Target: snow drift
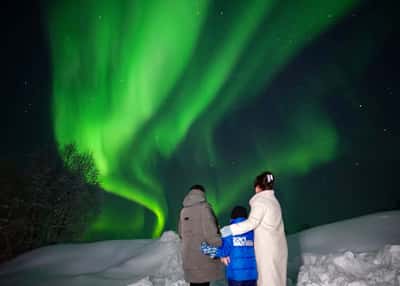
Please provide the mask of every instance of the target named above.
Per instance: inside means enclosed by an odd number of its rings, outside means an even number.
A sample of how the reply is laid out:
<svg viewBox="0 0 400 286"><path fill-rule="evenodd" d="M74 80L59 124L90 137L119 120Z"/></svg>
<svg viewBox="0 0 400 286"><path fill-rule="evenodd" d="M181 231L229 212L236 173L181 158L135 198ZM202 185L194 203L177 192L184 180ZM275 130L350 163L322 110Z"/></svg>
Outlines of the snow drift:
<svg viewBox="0 0 400 286"><path fill-rule="evenodd" d="M44 247L22 255L11 261L0 266L0 285L28 285L33 286L37 285L110 286L136 286L165 285L184 286L179 237L174 232L166 231L159 240L120 240L81 244L67 244ZM356 286L373 285L398 285L399 277L400 211L392 211L365 216L314 228L288 237L289 251L288 275L294 282L298 276L298 285L333 285L337 286L348 285ZM217 284L224 284L220 280Z"/></svg>
<svg viewBox="0 0 400 286"><path fill-rule="evenodd" d="M90 285L97 286L125 286L140 281L145 282L147 277L151 277L151 281L147 278L151 284L141 284L145 285L179 285L183 278L183 271L181 265L180 244L179 237L173 232L169 231L164 233L159 240L120 240L81 244L69 244L44 247L23 255L5 264L0 267L0 285L62 285L86 286Z"/></svg>
<svg viewBox="0 0 400 286"><path fill-rule="evenodd" d="M303 256L304 264L300 270L298 281L298 286L315 285L344 286L346 285L359 286L375 285L373 286L387 286L391 285L396 286L400 285L400 245L392 246L388 245L378 252L373 252L355 253L351 251L347 251L341 254L318 255L306 254Z"/></svg>
<svg viewBox="0 0 400 286"><path fill-rule="evenodd" d="M303 263L302 256L304 254L324 255L328 254L343 253L347 251L351 251L356 253L365 252L377 252L387 245L400 245L400 211L391 211L373 214L333 223L309 229L294 235L288 236L289 255L288 266L288 275L292 280L296 279L300 267Z"/></svg>

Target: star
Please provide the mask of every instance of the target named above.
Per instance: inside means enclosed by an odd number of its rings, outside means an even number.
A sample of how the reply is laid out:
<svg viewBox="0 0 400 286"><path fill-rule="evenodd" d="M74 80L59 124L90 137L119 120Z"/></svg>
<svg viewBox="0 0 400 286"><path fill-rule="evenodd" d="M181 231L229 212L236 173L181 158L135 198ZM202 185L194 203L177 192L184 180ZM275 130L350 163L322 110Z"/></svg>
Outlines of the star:
<svg viewBox="0 0 400 286"><path fill-rule="evenodd" d="M221 9L220 14L220 15L224 15L222 14L224 13Z"/></svg>
<svg viewBox="0 0 400 286"><path fill-rule="evenodd" d="M359 162L355 162L355 166L357 167L361 164Z"/></svg>

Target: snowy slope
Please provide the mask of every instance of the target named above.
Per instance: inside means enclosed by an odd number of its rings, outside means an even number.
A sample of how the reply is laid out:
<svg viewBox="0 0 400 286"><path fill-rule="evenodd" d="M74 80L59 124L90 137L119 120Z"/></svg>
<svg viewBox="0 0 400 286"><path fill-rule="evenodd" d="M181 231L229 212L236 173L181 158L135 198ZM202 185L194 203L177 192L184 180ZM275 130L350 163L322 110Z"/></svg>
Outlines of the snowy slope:
<svg viewBox="0 0 400 286"><path fill-rule="evenodd" d="M183 273L181 269L180 242L178 236L172 232L165 232L159 240L122 240L108 241L84 244L72 244L58 245L41 248L16 258L0 267L0 285L87 285L100 286L104 285L111 286L128 285L151 275L155 281L164 280L160 282L175 282L183 279Z"/></svg>
<svg viewBox="0 0 400 286"><path fill-rule="evenodd" d="M304 263L300 270L298 281L298 286L315 285L344 286L344 285L361 286L373 285L374 286L387 286L391 285L396 286L400 286L400 245L392 246L388 245L379 251L356 253L349 251L342 253L323 255L305 254L303 257Z"/></svg>
<svg viewBox="0 0 400 286"><path fill-rule="evenodd" d="M165 232L159 240L122 240L108 241L84 244L68 244L51 246L38 249L23 255L7 263L0 266L0 285L4 286L11 285L34 285L112 286L133 285L137 286L158 285L170 285L181 286L185 285L181 267L180 244L178 236L172 232ZM299 278L299 285L349 285L347 284L326 284L331 276L340 276L337 271L341 271L340 267L350 269L350 278L355 269L363 269L357 273L364 273L368 263L378 262L379 269L387 269L386 274L394 273L395 280L398 273L397 250L396 246L383 248L387 245L400 245L400 211L393 211L365 216L314 228L288 237L289 249L289 278L296 279L300 266L304 263ZM371 252L367 255L350 254L347 250L355 252ZM320 271L326 279L324 283L319 280ZM367 259L371 259L365 265L359 262ZM364 285L370 284L354 284L353 286ZM396 285L388 283L383 285Z"/></svg>
<svg viewBox="0 0 400 286"><path fill-rule="evenodd" d="M368 252L381 250L386 245L400 245L400 211L392 211L390 212L383 212L369 215L317 227L289 236L288 237L289 252L288 271L288 275L293 279L297 278L297 273L302 262L301 257L302 253L325 254L342 253L348 250L355 252Z"/></svg>

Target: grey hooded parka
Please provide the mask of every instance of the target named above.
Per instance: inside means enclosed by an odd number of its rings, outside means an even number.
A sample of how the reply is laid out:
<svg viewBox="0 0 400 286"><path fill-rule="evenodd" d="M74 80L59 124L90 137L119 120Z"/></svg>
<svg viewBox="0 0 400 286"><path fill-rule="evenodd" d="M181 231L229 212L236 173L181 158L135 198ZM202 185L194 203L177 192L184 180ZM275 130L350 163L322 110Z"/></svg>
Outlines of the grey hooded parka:
<svg viewBox="0 0 400 286"><path fill-rule="evenodd" d="M199 283L213 281L223 278L224 274L223 269L223 265L219 260L213 259L201 253L200 246L203 241L214 246L220 246L222 242L220 236L216 218L211 207L206 200L205 194L200 190L194 189L188 193L183 202L183 208L180 213L178 228L179 234L182 240L182 255L185 280L190 283Z"/></svg>

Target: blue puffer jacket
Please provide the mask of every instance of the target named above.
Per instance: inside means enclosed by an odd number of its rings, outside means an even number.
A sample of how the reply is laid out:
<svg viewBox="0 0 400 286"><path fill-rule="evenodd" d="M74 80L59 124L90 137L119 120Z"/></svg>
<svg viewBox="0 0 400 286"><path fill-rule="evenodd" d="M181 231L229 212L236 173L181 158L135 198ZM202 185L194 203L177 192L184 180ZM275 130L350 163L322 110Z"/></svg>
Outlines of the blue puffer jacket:
<svg viewBox="0 0 400 286"><path fill-rule="evenodd" d="M226 275L228 280L242 281L251 280L257 280L257 269L255 257L254 246L254 237L253 230L242 235L230 236L223 238L223 242L222 246L218 248L216 255L218 257L230 257L230 263L226 269ZM231 224L238 223L242 221L246 220L246 218L237 218L232 220L231 219Z"/></svg>

